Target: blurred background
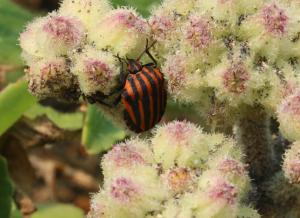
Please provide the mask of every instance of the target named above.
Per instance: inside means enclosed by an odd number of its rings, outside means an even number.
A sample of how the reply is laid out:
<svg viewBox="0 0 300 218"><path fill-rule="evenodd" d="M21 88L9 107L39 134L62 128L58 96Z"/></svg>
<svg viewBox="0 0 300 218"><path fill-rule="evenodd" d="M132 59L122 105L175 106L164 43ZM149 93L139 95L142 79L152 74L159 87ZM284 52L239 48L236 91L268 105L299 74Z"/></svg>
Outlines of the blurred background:
<svg viewBox="0 0 300 218"><path fill-rule="evenodd" d="M102 155L115 143L125 140L128 135L121 129L115 126L97 110L95 106L89 105L83 101L77 104L71 104L59 102L54 99L47 99L39 101L27 92L27 84L23 77L25 67L20 55L20 49L18 45L18 37L28 22L39 16L43 16L48 12L56 9L59 5L58 0L0 0L0 218L32 217L37 218L81 218L89 211L89 197L91 193L97 191L101 182L101 170L99 166ZM198 119L190 114L194 114L188 106L179 106L170 101L164 121L175 119ZM160 0L113 0L113 5L129 5L135 7L146 18L149 14L148 9L154 4L158 4Z"/></svg>

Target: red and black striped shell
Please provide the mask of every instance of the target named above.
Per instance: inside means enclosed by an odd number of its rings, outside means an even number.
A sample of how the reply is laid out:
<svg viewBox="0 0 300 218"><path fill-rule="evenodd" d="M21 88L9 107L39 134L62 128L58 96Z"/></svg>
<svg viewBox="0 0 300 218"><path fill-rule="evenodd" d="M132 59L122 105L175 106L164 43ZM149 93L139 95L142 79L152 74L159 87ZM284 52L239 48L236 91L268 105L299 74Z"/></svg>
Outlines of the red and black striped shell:
<svg viewBox="0 0 300 218"><path fill-rule="evenodd" d="M143 132L148 130L155 126L161 119L165 111L167 97L165 88L164 79L163 75L158 68L153 65L145 65L141 66L139 62L135 62L135 66L140 67L140 69L137 68L138 71L133 72L129 70L129 73L126 79L122 94L121 95L121 100L124 106L124 119L129 129L137 133ZM128 68L130 69L130 65Z"/></svg>

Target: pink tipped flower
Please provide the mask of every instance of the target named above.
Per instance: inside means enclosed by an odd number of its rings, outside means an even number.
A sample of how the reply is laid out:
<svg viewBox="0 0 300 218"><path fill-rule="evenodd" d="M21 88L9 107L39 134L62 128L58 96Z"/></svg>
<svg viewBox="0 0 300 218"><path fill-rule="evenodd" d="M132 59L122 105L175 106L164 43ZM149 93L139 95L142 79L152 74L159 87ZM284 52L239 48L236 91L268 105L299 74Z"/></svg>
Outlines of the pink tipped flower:
<svg viewBox="0 0 300 218"><path fill-rule="evenodd" d="M286 173L288 177L292 183L298 183L299 185L300 181L300 160L298 159L294 159L296 160L290 160L290 162L288 163L286 163L286 169L285 167Z"/></svg>
<svg viewBox="0 0 300 218"><path fill-rule="evenodd" d="M278 116L278 120L280 124L280 129L282 133L287 139L291 141L298 140L300 139L300 91L299 89L295 91L294 92L294 93L284 98L282 102L279 106L277 112Z"/></svg>
<svg viewBox="0 0 300 218"><path fill-rule="evenodd" d="M177 167L179 168L172 169L167 172L163 177L168 188L175 193L179 193L186 190L187 189L193 184L195 175L193 171L187 168L181 167Z"/></svg>
<svg viewBox="0 0 300 218"><path fill-rule="evenodd" d="M114 146L112 150L107 154L105 156L105 160L103 161L112 161L113 164L118 167L129 167L138 164L145 164L145 160L141 153L135 148L129 144L120 144L115 146Z"/></svg>
<svg viewBox="0 0 300 218"><path fill-rule="evenodd" d="M163 72L167 75L168 79L168 88L170 93L173 94L177 94L184 86L186 82L187 78L186 66L186 62L185 58L181 55L171 55L167 60L163 68Z"/></svg>
<svg viewBox="0 0 300 218"><path fill-rule="evenodd" d="M288 113L292 115L299 116L300 114L300 91L298 90L296 94L288 96L286 100L281 107L281 113Z"/></svg>
<svg viewBox="0 0 300 218"><path fill-rule="evenodd" d="M291 148L287 150L284 157L283 168L285 175L291 183L296 184L300 184L300 146L299 141L298 141L293 144L292 144Z"/></svg>
<svg viewBox="0 0 300 218"><path fill-rule="evenodd" d="M211 31L211 27L209 22L207 19L197 16L192 16L189 21L189 23L186 30L185 37L188 42L192 46L196 49L202 49L208 47L213 38Z"/></svg>
<svg viewBox="0 0 300 218"><path fill-rule="evenodd" d="M214 186L210 187L210 189L208 192L210 198L217 201L222 200L220 201L225 201L227 204L232 205L236 203L237 201L238 192L236 188L232 185L229 183L225 181L218 181Z"/></svg>
<svg viewBox="0 0 300 218"><path fill-rule="evenodd" d="M285 84L284 85L282 91L283 98L284 97L286 97L292 94L297 90L298 86L298 84L294 81L290 80Z"/></svg>
<svg viewBox="0 0 300 218"><path fill-rule="evenodd" d="M185 146L189 144L190 137L194 134L199 131L195 125L186 121L176 121L169 123L165 128L165 130L168 134L169 138L173 141L177 143L176 144Z"/></svg>
<svg viewBox="0 0 300 218"><path fill-rule="evenodd" d="M84 36L84 33L81 26L81 23L75 19L67 17L55 15L56 16L50 16L46 22L43 26L43 31L47 32L54 40L58 40L63 41L66 45L71 46L75 46L79 45Z"/></svg>
<svg viewBox="0 0 300 218"><path fill-rule="evenodd" d="M69 71L69 69L65 59L63 58L54 58L47 60L47 59L39 61L30 66L27 72L27 77L29 81L29 90L36 96L40 98L54 97L62 99L68 99L68 101L73 100L77 100L79 96L77 80L74 77Z"/></svg>
<svg viewBox="0 0 300 218"><path fill-rule="evenodd" d="M155 15L151 17L149 21L149 24L151 28L154 39L161 41L166 39L168 34L169 34L169 31L174 29L175 25L174 21L171 17L163 15Z"/></svg>
<svg viewBox="0 0 300 218"><path fill-rule="evenodd" d="M126 28L130 29L134 29L138 32L142 33L145 32L146 28L146 22L130 11L128 10L120 10L116 13L115 13L113 17L110 17L110 19L112 19L117 23L120 25L124 26Z"/></svg>
<svg viewBox="0 0 300 218"><path fill-rule="evenodd" d="M131 56L139 54L145 47L146 38L149 33L149 28L148 24L142 17L138 16L135 10L128 8L119 8L110 11L102 18L96 22L93 29L89 31L88 38L91 42L95 44L98 49L107 49L112 51L122 57Z"/></svg>
<svg viewBox="0 0 300 218"><path fill-rule="evenodd" d="M239 176L244 176L245 174L245 169L242 163L239 162L233 159L225 159L219 163L217 167L220 172L227 174L231 174Z"/></svg>
<svg viewBox="0 0 300 218"><path fill-rule="evenodd" d="M241 63L236 63L238 64L234 64L224 72L223 73L223 83L226 89L230 92L238 95L244 92L246 88L247 83L250 78L250 76L244 65Z"/></svg>
<svg viewBox="0 0 300 218"><path fill-rule="evenodd" d="M124 177L120 177L113 181L111 185L110 192L112 198L120 202L121 203L127 203L131 202L136 199L136 198L139 194L140 191L138 186L133 181L129 179Z"/></svg>
<svg viewBox="0 0 300 218"><path fill-rule="evenodd" d="M285 33L287 28L288 20L289 19L284 10L280 8L274 3L273 4L265 6L262 11L261 14L261 18L262 16L263 23L267 31L273 34L277 35L281 35Z"/></svg>
<svg viewBox="0 0 300 218"><path fill-rule="evenodd" d="M87 78L92 86L101 87L105 87L109 82L112 78L113 72L113 70L108 66L109 65L101 60L95 59L88 59L84 61L85 68L84 73L86 74Z"/></svg>

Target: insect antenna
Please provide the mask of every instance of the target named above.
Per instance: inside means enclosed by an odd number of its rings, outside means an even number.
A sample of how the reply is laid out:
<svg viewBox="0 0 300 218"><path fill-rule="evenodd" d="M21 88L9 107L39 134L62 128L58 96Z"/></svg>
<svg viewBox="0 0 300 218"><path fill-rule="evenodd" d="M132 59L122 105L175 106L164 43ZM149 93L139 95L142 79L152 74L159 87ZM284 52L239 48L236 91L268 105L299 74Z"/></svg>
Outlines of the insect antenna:
<svg viewBox="0 0 300 218"><path fill-rule="evenodd" d="M137 59L138 62L144 54L149 52L149 48L150 49L155 45L157 41L155 40L149 47L149 41L150 40L146 39L146 46L145 50L141 53Z"/></svg>

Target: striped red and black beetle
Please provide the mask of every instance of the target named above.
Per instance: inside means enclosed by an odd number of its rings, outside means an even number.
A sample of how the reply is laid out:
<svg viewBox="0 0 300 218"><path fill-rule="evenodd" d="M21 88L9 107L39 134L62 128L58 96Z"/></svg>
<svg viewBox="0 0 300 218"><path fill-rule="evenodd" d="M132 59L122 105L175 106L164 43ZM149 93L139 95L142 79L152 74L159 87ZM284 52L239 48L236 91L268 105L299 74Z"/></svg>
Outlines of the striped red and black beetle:
<svg viewBox="0 0 300 218"><path fill-rule="evenodd" d="M112 106L116 105L121 101L124 108L123 114L125 122L129 129L137 133L149 130L157 124L161 119L165 111L167 98L164 77L157 65L156 61L148 50L155 44L148 46L148 41L147 41L145 50L136 60L132 59L128 59L125 61L127 65L127 73L122 68L120 75L120 87L109 95L105 95L102 93L98 92L91 96L86 97L91 104L97 102L108 106ZM121 92L117 97L113 105L110 105L103 100L113 94L119 91ZM153 62L142 64L139 59L146 53ZM121 58L118 57L122 67L123 66L123 62Z"/></svg>

